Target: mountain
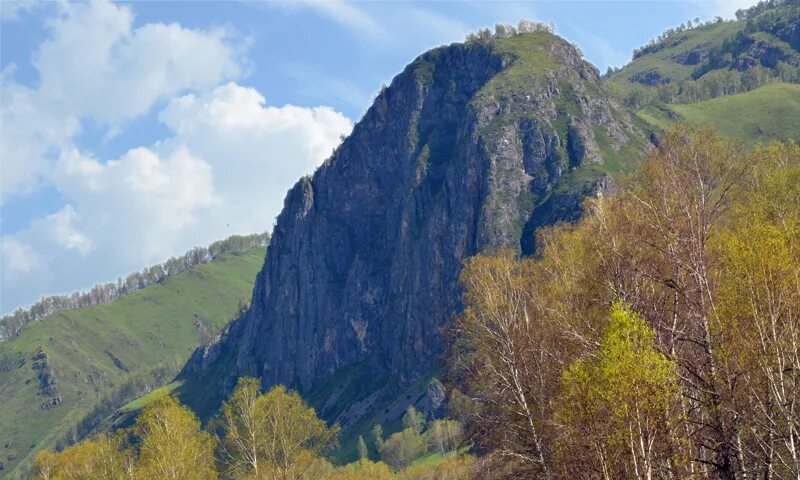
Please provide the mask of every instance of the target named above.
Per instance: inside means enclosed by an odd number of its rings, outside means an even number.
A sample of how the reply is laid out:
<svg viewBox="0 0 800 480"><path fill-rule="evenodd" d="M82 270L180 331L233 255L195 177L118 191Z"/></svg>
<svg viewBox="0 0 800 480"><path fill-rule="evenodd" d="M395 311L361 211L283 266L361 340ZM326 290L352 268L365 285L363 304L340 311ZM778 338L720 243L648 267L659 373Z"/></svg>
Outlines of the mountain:
<svg viewBox="0 0 800 480"><path fill-rule="evenodd" d="M596 68L582 59L576 47L545 30L500 38L476 37L467 42L434 49L418 57L383 90L346 140L311 177L302 178L288 193L270 243L270 254L257 278L250 309L230 325L218 342L197 350L181 375L181 400L208 416L243 375L261 377L265 386L282 383L302 392L326 419L340 422L345 430L368 427L378 417L383 424L395 423L410 402L433 408L441 402L441 384L427 381L441 369L448 321L460 309L459 273L466 258L481 251L506 247L529 254L533 248L536 227L579 217L582 199L608 189L610 175L632 169L648 140L631 115L610 97Z"/></svg>
<svg viewBox="0 0 800 480"><path fill-rule="evenodd" d="M253 281L264 259L264 247L251 246L247 251L222 253L209 263L199 264L107 304L61 311L29 323L15 335L0 344L0 478L17 478L22 476L38 450L80 439L116 408L136 397L170 381L188 358L195 347L213 337L245 304L252 292Z"/></svg>

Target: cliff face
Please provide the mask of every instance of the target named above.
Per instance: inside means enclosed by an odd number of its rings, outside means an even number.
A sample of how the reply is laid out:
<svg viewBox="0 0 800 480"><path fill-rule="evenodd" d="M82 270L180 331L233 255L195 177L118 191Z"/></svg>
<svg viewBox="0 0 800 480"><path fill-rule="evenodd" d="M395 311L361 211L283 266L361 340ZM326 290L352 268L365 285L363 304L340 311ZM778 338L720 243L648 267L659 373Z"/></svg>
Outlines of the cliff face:
<svg viewBox="0 0 800 480"><path fill-rule="evenodd" d="M378 97L352 133L312 177L301 179L289 192L271 239L268 257L254 288L250 310L232 324L216 343L196 351L183 376L203 384L203 390L219 395L229 392L239 375L262 377L265 386L282 383L310 394L349 366L366 364L371 376L384 375L394 385L405 385L431 369L444 351L443 329L460 307L459 273L464 259L482 250L507 247L530 252L536 227L578 216L582 199L604 187L606 175L624 168L645 143L642 133L632 125L630 117L606 96L597 72L570 44L549 33L533 33L502 40L451 45L427 52L410 64ZM320 405L331 405L331 398L321 398Z"/></svg>

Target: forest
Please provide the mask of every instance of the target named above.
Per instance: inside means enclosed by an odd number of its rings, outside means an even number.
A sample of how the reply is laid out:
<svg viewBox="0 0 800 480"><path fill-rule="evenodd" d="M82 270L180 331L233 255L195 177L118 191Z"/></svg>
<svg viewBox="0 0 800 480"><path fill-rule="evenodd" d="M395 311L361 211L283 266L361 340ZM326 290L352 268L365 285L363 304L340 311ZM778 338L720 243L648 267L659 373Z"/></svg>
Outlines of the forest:
<svg viewBox="0 0 800 480"><path fill-rule="evenodd" d="M376 425L368 439L358 438L360 461L336 467L327 455L337 443L340 427L323 422L298 394L278 385L264 395L257 380L244 378L206 428L172 396L149 404L131 428L100 435L57 453L40 452L34 468L33 479L133 478L212 479L462 479L539 478L567 479L800 478L800 146L793 142L776 142L748 151L710 129L679 125L661 136L637 173L621 179L612 194L586 200L583 217L577 224L560 224L538 232L536 254L527 258L510 251L485 252L468 260L462 274L465 308L451 326L446 360L450 392L446 419L433 419L409 408L401 429L385 438L382 425Z"/></svg>
<svg viewBox="0 0 800 480"><path fill-rule="evenodd" d="M486 452L482 478L799 478L800 472L800 375L800 147L794 143L773 143L748 153L707 128L678 127L660 138L638 173L622 181L616 194L587 201L584 217L576 226L563 224L539 233L537 257L520 259L508 251L472 258L463 274L467 308L459 320L450 358L456 383L464 388L472 412L469 430L477 451Z"/></svg>

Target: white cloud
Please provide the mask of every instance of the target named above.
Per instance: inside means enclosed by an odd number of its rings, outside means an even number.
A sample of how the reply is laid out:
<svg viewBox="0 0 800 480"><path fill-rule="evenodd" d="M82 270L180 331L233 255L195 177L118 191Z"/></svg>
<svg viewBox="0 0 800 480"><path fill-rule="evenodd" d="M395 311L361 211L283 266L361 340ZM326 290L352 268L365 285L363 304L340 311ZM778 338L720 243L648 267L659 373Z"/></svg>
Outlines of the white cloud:
<svg viewBox="0 0 800 480"><path fill-rule="evenodd" d="M234 233L250 233L269 229L280 210L285 193L299 177L312 172L352 128L349 119L327 107L303 108L290 105L281 107L267 106L265 98L255 90L231 82L200 95L191 94L172 99L158 116L174 134L149 147L133 148L116 160L101 161L75 149L62 151L49 180L69 202L60 212L35 221L25 230L3 238L3 312L18 304L31 302L44 293L66 292L139 269L200 244L207 244Z"/></svg>
<svg viewBox="0 0 800 480"><path fill-rule="evenodd" d="M330 154L342 135L348 134L353 125L347 118L328 107L305 108L289 105L281 107L267 106L264 98L254 89L228 83L203 96L189 95L173 100L158 117L175 132L175 136L162 142L160 148L170 150L181 144L190 145L193 150L213 166L215 185L223 206L208 217L216 226L207 228L217 237L225 236L228 223L232 231L243 232L262 231L270 227L280 210L285 192L300 176L311 173Z"/></svg>
<svg viewBox="0 0 800 480"><path fill-rule="evenodd" d="M86 3L61 3L57 16L49 22L49 39L40 45L32 61L41 81L35 89L15 83L12 68L5 70L0 78L2 103L0 145L3 173L0 183L0 200L10 194L27 191L36 187L41 175L80 130L82 120L89 119L113 129L126 120L148 113L157 101L169 98L186 90L202 90L212 87L221 81L238 76L242 67L235 48L224 31L206 31L186 29L176 24L149 23L135 28L131 8L102 1Z"/></svg>
<svg viewBox="0 0 800 480"><path fill-rule="evenodd" d="M137 270L198 245L207 244L234 233L251 233L271 228L287 190L301 176L312 172L353 127L347 118L328 107L270 106L259 92L230 81L240 75L245 61L225 30L191 30L176 24L149 23L137 26L131 8L103 1L79 4L61 3L53 5L54 18L48 23L48 39L37 47L32 62L40 80L35 87L15 82L13 64L1 72L0 199L47 184L65 200L58 212L31 220L26 228L1 237L0 311L35 301L41 295L69 292ZM104 128L107 135L125 127L127 121L148 113L161 104L159 120L172 132L154 144L132 148L115 159L96 158L90 151L77 148L75 142L85 121ZM316 6L343 21L370 31L369 18L358 15L358 9L344 4L336 6Z"/></svg>
<svg viewBox="0 0 800 480"><path fill-rule="evenodd" d="M12 237L4 237L0 245L2 248L3 269L11 274L15 274L25 273L41 267L41 260L37 253L30 247L19 242Z"/></svg>

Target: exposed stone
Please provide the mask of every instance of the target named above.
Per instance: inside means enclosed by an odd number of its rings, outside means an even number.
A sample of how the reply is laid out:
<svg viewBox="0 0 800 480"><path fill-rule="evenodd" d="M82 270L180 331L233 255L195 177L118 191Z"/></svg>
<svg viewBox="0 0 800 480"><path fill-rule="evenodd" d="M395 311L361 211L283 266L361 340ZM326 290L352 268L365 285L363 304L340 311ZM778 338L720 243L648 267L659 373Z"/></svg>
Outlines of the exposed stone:
<svg viewBox="0 0 800 480"><path fill-rule="evenodd" d="M658 70L653 68L647 70L633 74L629 77L631 82L639 83L645 85L652 86L671 82L670 79L662 76Z"/></svg>

